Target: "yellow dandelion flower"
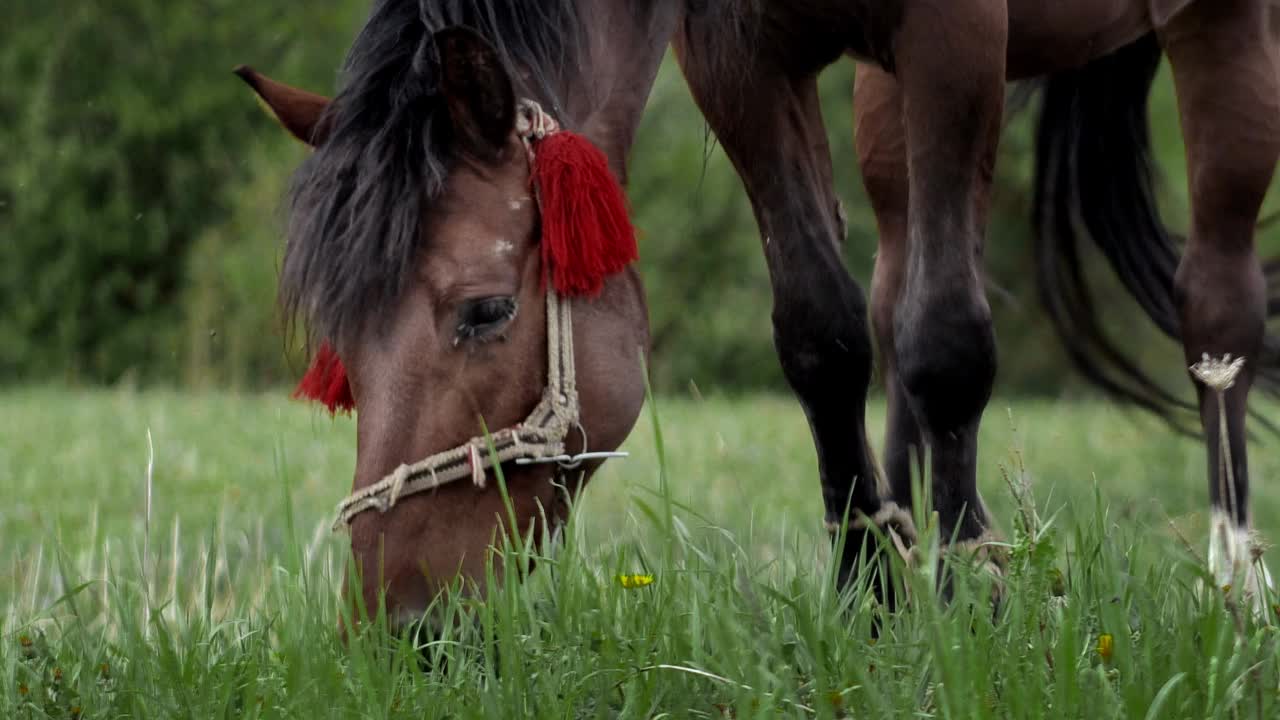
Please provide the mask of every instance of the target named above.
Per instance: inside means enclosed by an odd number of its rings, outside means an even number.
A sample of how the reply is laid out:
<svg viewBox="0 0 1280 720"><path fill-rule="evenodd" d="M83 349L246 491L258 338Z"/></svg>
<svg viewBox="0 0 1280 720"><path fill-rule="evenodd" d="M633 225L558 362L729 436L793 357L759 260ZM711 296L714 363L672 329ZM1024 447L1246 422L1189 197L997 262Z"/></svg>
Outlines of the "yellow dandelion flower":
<svg viewBox="0 0 1280 720"><path fill-rule="evenodd" d="M618 576L617 580L623 589L633 589L648 586L654 582L654 576L645 574L624 574Z"/></svg>
<svg viewBox="0 0 1280 720"><path fill-rule="evenodd" d="M1113 656L1114 648L1114 637L1110 634L1101 634L1098 639L1096 650L1099 655L1105 662L1109 662Z"/></svg>
<svg viewBox="0 0 1280 720"><path fill-rule="evenodd" d="M63 676L63 670L59 667L55 667L53 673L53 679L56 683L61 680Z"/></svg>
<svg viewBox="0 0 1280 720"><path fill-rule="evenodd" d="M32 639L26 635L22 635L19 639L20 645L25 648L31 647L33 643Z"/></svg>

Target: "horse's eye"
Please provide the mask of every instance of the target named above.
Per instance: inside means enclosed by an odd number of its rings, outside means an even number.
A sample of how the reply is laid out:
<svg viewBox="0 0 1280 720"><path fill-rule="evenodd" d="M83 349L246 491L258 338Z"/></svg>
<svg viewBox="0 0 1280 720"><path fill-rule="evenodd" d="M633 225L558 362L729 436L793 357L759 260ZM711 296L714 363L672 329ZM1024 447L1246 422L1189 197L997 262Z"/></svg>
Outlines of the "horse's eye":
<svg viewBox="0 0 1280 720"><path fill-rule="evenodd" d="M495 334L504 327L516 314L517 304L515 298L508 296L498 296L466 301L461 305L457 334L458 340L475 339L484 339Z"/></svg>

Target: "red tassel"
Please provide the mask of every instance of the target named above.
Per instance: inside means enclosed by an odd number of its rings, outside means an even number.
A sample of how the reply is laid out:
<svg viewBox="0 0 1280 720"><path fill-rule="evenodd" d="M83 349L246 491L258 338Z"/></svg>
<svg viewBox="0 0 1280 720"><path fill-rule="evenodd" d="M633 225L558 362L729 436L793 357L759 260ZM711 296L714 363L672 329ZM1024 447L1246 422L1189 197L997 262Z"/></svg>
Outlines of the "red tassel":
<svg viewBox="0 0 1280 720"><path fill-rule="evenodd" d="M339 410L350 413L356 406L347 378L346 371L339 357L327 343L323 343L317 352L311 366L293 393L293 397L319 401L329 408L330 414L336 414Z"/></svg>
<svg viewBox="0 0 1280 720"><path fill-rule="evenodd" d="M556 291L564 295L596 296L600 291L605 278L622 270L638 257L635 232L629 218L626 198L603 153L583 136L560 130L536 142L534 179L540 198L544 282L549 274Z"/></svg>

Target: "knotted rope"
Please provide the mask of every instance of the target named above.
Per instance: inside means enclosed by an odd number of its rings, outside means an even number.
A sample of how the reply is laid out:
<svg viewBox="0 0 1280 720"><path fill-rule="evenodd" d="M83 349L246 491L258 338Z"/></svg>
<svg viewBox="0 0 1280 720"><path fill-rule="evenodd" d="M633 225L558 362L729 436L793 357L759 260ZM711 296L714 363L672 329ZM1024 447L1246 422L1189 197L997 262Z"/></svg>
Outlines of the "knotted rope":
<svg viewBox="0 0 1280 720"><path fill-rule="evenodd" d="M470 478L474 486L484 489L487 469L512 460L529 459L536 462L545 459L559 459L565 451L565 438L579 422L579 401L576 386L572 322L570 304L549 287L547 294L548 383L538 404L524 421L514 426L497 431L488 437L477 436L456 447L430 456L410 465L403 464L379 482L357 490L338 505L335 529L348 525L354 517L367 510L388 511L403 497L429 491L461 479Z"/></svg>

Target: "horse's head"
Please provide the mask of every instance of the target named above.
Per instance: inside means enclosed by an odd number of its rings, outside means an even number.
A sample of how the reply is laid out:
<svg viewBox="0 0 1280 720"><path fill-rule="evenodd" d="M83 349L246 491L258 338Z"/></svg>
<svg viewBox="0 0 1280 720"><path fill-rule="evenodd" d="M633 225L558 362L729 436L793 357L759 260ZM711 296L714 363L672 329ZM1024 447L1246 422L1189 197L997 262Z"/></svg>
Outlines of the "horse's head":
<svg viewBox="0 0 1280 720"><path fill-rule="evenodd" d="M532 181L539 146L537 105L518 103L514 80L496 50L476 33L451 28L423 40L435 50L410 52L400 71L389 60L351 83L334 101L281 85L243 67L238 71L289 131L315 149L295 178L289 241L282 268L281 293L286 309L300 314L313 334L337 349L357 411L357 456L353 498L346 511L367 608L384 589L389 611L402 618L420 613L443 587L459 576L482 581L488 548L509 522L487 448L467 444L488 430L503 453L501 466L521 534L563 514L561 478L573 489L600 461L589 461L571 472L556 463L516 463L563 447L563 452L614 450L629 433L644 399L641 353L647 349L648 329L641 285L631 268L606 276L598 295L574 298L554 293L556 283L546 281L539 185ZM553 363L549 356L567 354L565 363ZM562 391L577 389L576 403Z"/></svg>

